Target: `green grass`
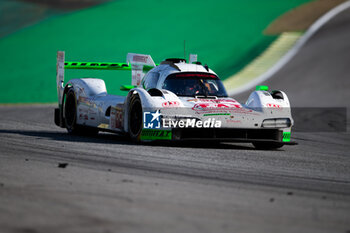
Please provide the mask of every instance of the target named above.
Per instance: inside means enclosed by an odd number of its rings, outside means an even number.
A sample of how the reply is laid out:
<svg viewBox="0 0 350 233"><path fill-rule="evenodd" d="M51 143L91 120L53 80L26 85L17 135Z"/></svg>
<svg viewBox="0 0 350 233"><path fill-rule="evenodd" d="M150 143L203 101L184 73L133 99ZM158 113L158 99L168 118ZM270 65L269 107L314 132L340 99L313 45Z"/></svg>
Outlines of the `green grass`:
<svg viewBox="0 0 350 233"><path fill-rule="evenodd" d="M121 0L50 19L28 28L19 31L5 38L0 39L0 103L40 103L55 102L57 97L55 80L56 66L56 50L66 50L66 60L79 61L125 62L127 52L151 54L156 63L168 57L183 57L183 43L186 39L186 53L198 53L199 60L208 65L224 79L236 72L267 47L276 38L271 36L265 36L261 33L271 21L290 9L308 0L264 0L228 1L220 0L198 1L200 0L188 1L180 0L176 1L154 0L147 1L135 0L131 1ZM114 94L125 94L118 89L121 84L129 84L131 79L130 71L93 71L71 70L66 72L66 78L92 77L103 78L106 82L108 92Z"/></svg>

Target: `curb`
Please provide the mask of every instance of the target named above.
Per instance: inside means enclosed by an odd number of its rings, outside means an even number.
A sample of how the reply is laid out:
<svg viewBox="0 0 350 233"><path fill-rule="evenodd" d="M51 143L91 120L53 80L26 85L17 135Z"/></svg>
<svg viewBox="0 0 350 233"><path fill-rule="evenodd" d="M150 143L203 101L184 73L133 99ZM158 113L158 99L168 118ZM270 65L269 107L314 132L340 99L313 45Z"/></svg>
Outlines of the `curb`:
<svg viewBox="0 0 350 233"><path fill-rule="evenodd" d="M224 80L223 82L227 90L235 90L239 87L243 87L254 80L255 78L260 76L266 72L275 64L294 46L297 41L303 34L299 32L284 32L260 55L247 65L240 71L234 75Z"/></svg>

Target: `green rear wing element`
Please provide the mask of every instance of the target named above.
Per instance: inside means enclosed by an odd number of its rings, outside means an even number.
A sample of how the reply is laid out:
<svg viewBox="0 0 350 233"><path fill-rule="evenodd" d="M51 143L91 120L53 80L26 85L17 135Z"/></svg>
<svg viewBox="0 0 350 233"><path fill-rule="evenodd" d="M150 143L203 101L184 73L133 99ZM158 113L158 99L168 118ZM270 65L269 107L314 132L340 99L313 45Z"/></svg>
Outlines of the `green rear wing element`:
<svg viewBox="0 0 350 233"><path fill-rule="evenodd" d="M150 70L156 66L156 65L150 55L130 53L127 54L127 63L98 62L71 62L65 61L65 51L57 51L57 70L56 77L57 85L58 101L59 105L62 103L62 99L64 90L64 69L80 69L103 70L121 70L132 71L132 75L131 86L125 84L124 90L129 90L132 85L135 87L140 86L143 76Z"/></svg>
<svg viewBox="0 0 350 233"><path fill-rule="evenodd" d="M67 62L67 60L64 64L64 68L67 69L84 69L103 70L131 70L131 66L126 63L116 63L96 62Z"/></svg>
<svg viewBox="0 0 350 233"><path fill-rule="evenodd" d="M133 66L126 63L121 63L101 62L69 62L65 61L64 64L64 69L83 69L102 70L122 70L131 71ZM155 68L152 66L144 65L143 68L143 72L147 72L153 68Z"/></svg>

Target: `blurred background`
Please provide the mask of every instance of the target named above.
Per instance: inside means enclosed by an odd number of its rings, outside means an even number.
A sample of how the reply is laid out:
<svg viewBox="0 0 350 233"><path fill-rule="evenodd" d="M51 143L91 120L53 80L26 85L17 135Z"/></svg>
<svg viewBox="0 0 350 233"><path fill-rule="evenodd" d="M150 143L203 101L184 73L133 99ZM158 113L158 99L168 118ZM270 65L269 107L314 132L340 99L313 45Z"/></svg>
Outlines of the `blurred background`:
<svg viewBox="0 0 350 233"><path fill-rule="evenodd" d="M0 82L0 103L51 103L56 101L56 51L61 50L66 51L66 61L114 62L126 62L127 52L150 54L157 64L168 57L184 57L184 41L186 41L186 57L191 53L198 53L198 58L203 64L207 64L224 80L232 78L254 60L258 58L286 32L298 33L287 46L278 47L278 55L274 61L284 54L313 22L330 9L344 0L264 0L229 1L225 0L192 1L180 0L173 2L162 0L38 0L0 0ZM130 83L131 73L126 71L94 71L68 70L66 74L66 81L71 78L90 77L103 78L106 82L108 92L112 94L124 94L119 89L120 85ZM274 64L268 61L266 67L257 73L251 74L250 78L254 78Z"/></svg>

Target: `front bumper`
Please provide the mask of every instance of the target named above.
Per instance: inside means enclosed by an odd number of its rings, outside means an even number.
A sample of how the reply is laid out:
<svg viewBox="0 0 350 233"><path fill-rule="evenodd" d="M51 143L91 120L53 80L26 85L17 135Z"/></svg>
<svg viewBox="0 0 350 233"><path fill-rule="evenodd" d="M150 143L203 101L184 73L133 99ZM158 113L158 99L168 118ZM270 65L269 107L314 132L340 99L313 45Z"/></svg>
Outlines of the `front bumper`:
<svg viewBox="0 0 350 233"><path fill-rule="evenodd" d="M284 140L284 136L283 130L279 129L259 129L225 128L173 128L168 130L144 129L141 134L141 140L144 141L165 140L184 141L210 141L233 142L276 142L285 144L290 145L295 145L296 143L289 140Z"/></svg>
<svg viewBox="0 0 350 233"><path fill-rule="evenodd" d="M172 130L172 139L175 140L203 140L203 139L223 141L251 142L258 141L266 141L283 142L283 131L276 129L243 129L221 128L211 128L207 129L199 128L176 128Z"/></svg>

